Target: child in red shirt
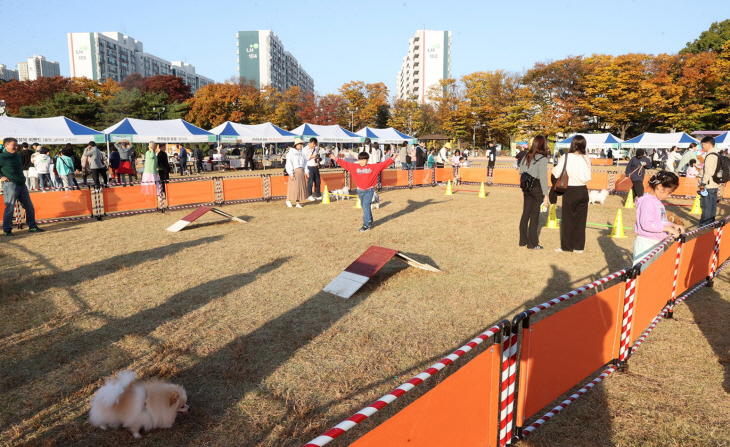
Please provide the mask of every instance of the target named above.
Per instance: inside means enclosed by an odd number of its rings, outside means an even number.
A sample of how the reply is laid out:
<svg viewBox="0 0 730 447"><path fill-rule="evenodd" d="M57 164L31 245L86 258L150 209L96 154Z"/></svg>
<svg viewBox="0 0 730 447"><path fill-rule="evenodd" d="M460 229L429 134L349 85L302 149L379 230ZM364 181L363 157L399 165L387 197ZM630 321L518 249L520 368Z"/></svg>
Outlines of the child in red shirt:
<svg viewBox="0 0 730 447"><path fill-rule="evenodd" d="M358 163L353 163L345 161L341 158L334 159L338 165L346 170L351 174L358 189L358 194L363 211L363 226L359 232L369 231L374 224L371 211L371 204L373 197L374 191L377 185L378 174L394 163L395 158L389 158L385 161L374 164L367 164L369 157L368 152L361 152L358 156Z"/></svg>

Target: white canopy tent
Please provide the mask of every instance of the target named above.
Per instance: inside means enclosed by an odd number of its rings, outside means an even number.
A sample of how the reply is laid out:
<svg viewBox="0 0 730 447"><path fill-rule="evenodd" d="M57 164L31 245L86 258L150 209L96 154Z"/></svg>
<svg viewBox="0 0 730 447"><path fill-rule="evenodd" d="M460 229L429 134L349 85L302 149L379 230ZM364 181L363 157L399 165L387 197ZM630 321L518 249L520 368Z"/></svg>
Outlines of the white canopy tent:
<svg viewBox="0 0 730 447"><path fill-rule="evenodd" d="M556 148L568 148L575 136L579 135L584 137L587 143L586 147L590 149L594 148L598 149L619 148L620 144L625 141L609 133L591 134L579 133L556 143Z"/></svg>
<svg viewBox="0 0 730 447"><path fill-rule="evenodd" d="M293 142L297 135L282 129L270 123L251 125L247 125L226 121L226 122L210 130L210 133L217 135L220 143L282 143Z"/></svg>
<svg viewBox="0 0 730 447"><path fill-rule="evenodd" d="M658 133L651 133L647 132L620 144L622 148L664 148L668 149L675 145L679 148L687 148L692 143L697 143L699 146L699 141L684 132L679 132L662 134Z"/></svg>
<svg viewBox="0 0 730 447"><path fill-rule="evenodd" d="M354 133L364 138L369 138L374 142L376 141L381 144L401 144L405 141L412 144L417 143L417 139L400 132L392 127L381 129L366 127Z"/></svg>
<svg viewBox="0 0 730 447"><path fill-rule="evenodd" d="M105 143L105 134L75 122L63 116L48 118L28 118L0 117L0 141L5 138L10 137L16 138L19 142L46 144L85 144L91 141L99 143Z"/></svg>
<svg viewBox="0 0 730 447"><path fill-rule="evenodd" d="M338 125L317 125L305 123L290 132L296 135L300 135L305 141L313 137L317 139L319 143L361 143L365 138L348 131Z"/></svg>
<svg viewBox="0 0 730 447"><path fill-rule="evenodd" d="M150 142L165 143L181 143L216 142L216 136L211 133L193 125L181 119L165 120L145 120L130 118L125 119L103 131L109 137L109 141L113 142L117 142L125 139L133 143L146 143Z"/></svg>

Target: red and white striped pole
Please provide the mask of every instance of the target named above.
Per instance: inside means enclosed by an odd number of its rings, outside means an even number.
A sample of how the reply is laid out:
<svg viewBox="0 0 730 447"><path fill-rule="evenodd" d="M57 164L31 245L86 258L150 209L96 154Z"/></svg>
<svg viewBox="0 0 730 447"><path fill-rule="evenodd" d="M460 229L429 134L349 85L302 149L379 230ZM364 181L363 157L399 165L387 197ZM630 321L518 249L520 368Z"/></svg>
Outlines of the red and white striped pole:
<svg viewBox="0 0 730 447"><path fill-rule="evenodd" d="M672 291L670 299L670 303L668 311L667 318L673 318L673 310L675 303L676 295L677 291L678 275L680 267L680 262L682 249L685 239L682 234L678 239L675 261L673 280Z"/></svg>
<svg viewBox="0 0 730 447"><path fill-rule="evenodd" d="M637 277L637 268L628 271L627 273L628 277L626 283L623 313L622 328L619 353L619 361L623 362L627 359L629 352L630 337L633 314L633 310Z"/></svg>
<svg viewBox="0 0 730 447"><path fill-rule="evenodd" d="M721 222L723 225L718 227L716 231L715 245L711 264L710 273L708 278L710 287L712 287L712 281L716 273L715 271L717 266L717 263L719 255L719 251L724 225L724 222Z"/></svg>
<svg viewBox="0 0 730 447"><path fill-rule="evenodd" d="M500 404L499 423L499 446L504 447L512 436L513 430L516 375L517 342L518 336L519 322L511 327L507 327L506 334L503 341L501 376Z"/></svg>

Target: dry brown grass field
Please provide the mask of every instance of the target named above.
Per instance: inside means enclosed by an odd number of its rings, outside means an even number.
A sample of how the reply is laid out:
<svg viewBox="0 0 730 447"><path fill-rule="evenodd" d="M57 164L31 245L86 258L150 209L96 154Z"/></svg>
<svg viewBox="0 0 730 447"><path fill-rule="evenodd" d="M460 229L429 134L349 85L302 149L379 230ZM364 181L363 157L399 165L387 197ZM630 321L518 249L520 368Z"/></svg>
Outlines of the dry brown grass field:
<svg viewBox="0 0 730 447"><path fill-rule="evenodd" d="M383 191L374 231L360 234L361 214L352 201L305 205L303 209L287 209L282 201L224 206L224 210L249 221L243 225L209 214L176 235L164 230L191 210L47 226L44 234L30 235L24 230L0 241L0 445L129 445L300 446L413 376L496 322L630 264L632 232L624 239L609 239L607 228L588 228L585 254L554 253L560 242L558 230L541 230L542 252L519 248L517 228L521 210L521 192L516 188L492 187L486 200L462 191L447 197L441 187ZM730 445L730 280L727 271L718 277L714 289L703 289L677 308L674 320L662 322L632 358L628 373L615 373L521 444L528 446L597 446ZM172 429L147 432L140 441L123 429L102 431L88 424L88 400L108 376L129 367L145 378L160 377L186 387L192 414L179 417ZM441 269L442 273L423 272L394 259L349 301L323 292L322 288L371 244L394 248ZM329 445L348 445L475 356L469 355ZM612 223L624 197L611 196L604 205L590 206L589 222ZM624 210L624 226L633 226L634 210ZM682 207L677 214L696 222Z"/></svg>

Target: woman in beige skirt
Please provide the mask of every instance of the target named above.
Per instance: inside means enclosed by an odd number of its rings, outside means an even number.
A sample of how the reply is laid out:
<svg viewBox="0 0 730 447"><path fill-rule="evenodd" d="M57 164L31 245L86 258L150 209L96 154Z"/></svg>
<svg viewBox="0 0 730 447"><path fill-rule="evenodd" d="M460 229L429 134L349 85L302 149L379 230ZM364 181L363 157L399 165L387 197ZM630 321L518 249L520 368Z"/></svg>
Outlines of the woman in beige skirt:
<svg viewBox="0 0 730 447"><path fill-rule="evenodd" d="M294 147L289 150L286 159L286 171L289 177L287 188L287 192L286 205L291 208L295 202L297 208L303 208L300 202L304 202L307 198L306 187L306 175L308 174L305 157L302 151L303 146L303 142L300 138L296 138L294 142Z"/></svg>

